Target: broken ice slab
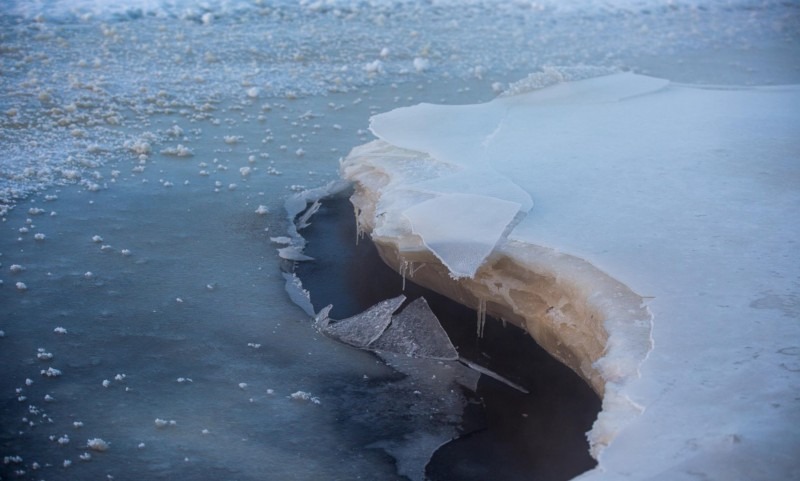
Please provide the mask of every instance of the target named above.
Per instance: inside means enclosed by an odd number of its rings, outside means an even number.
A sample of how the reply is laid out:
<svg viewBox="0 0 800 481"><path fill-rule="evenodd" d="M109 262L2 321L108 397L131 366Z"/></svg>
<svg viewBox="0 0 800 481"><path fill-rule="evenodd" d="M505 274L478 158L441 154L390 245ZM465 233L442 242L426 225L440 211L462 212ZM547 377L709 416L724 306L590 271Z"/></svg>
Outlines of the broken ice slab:
<svg viewBox="0 0 800 481"><path fill-rule="evenodd" d="M459 356L449 337L442 327L437 317L432 311L424 297L419 297L398 314L391 318L391 323L379 338L367 347L372 350L403 354L410 356L443 360L457 360Z"/></svg>
<svg viewBox="0 0 800 481"><path fill-rule="evenodd" d="M493 197L471 194L446 194L421 202L404 210L403 215L410 223L412 232L420 236L425 244L448 268L454 278L465 277L472 278L500 240L522 206L517 203Z"/></svg>
<svg viewBox="0 0 800 481"><path fill-rule="evenodd" d="M383 334L392 320L392 315L407 298L403 295L382 301L361 313L346 319L323 324L320 329L328 336L359 348L366 348Z"/></svg>
<svg viewBox="0 0 800 481"><path fill-rule="evenodd" d="M306 313L311 316L315 316L313 305L311 304L310 295L308 291L304 289L301 280L293 273L282 273L285 280L285 289L293 303L300 307Z"/></svg>

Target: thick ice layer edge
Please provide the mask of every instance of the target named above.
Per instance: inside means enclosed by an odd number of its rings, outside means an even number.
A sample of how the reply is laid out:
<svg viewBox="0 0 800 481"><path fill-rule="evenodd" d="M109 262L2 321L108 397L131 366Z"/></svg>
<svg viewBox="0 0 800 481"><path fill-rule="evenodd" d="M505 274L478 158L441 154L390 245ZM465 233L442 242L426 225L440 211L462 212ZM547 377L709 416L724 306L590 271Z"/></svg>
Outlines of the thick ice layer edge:
<svg viewBox="0 0 800 481"><path fill-rule="evenodd" d="M626 384L639 376L638 369L652 347L652 318L641 296L582 259L539 246L517 241L502 240L472 277L453 278L448 268L412 230L409 221L403 218L403 195L393 188L409 180L400 178L409 171L388 166L419 160L431 160L427 154L399 148L382 141L375 141L354 149L341 165L342 177L355 183L352 199L360 235L370 235L384 261L403 275L456 301L476 309L480 315L488 314L523 328L549 353L579 374L603 399L602 410L588 436L592 455L597 458L620 430L643 410L624 395ZM393 189L391 205L383 203L381 194ZM421 161L420 165L436 164Z"/></svg>

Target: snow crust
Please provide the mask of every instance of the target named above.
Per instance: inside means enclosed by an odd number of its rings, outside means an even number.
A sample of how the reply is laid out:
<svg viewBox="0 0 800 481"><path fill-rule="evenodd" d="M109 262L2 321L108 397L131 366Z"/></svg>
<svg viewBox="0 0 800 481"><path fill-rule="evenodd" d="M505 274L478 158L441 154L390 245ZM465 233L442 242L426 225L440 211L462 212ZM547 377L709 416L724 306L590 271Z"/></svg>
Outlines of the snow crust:
<svg viewBox="0 0 800 481"><path fill-rule="evenodd" d="M575 369L603 395L603 410L588 437L600 465L579 479L689 479L698 474L713 479L790 479L799 476L796 394L800 386L797 374L800 332L797 279L800 271L795 247L798 235L800 124L800 86L760 88L710 88L675 84L659 79L624 73L554 86L477 105L455 106L420 105L374 116L371 129L382 140L356 148L342 164L343 176L357 182L353 201L362 231L370 232L385 259L402 272L412 262L427 284L465 303L486 308L525 326L546 349ZM424 213L428 225L447 225L452 214L445 208L454 189L416 188L420 171L442 186L455 170L461 187L473 184L462 179L489 171L505 177L536 200L529 212L519 207L517 222L505 233L506 211L494 223L484 224L478 197L470 198L480 217L474 230L486 229L502 237L471 278L454 280L436 270L458 277L463 271L452 272L450 244L429 241L444 233L414 229L408 219ZM474 232L460 226L454 235L469 241ZM500 194L492 200L508 206L513 200ZM456 218L467 208L453 207ZM527 301L523 292L530 281Z"/></svg>

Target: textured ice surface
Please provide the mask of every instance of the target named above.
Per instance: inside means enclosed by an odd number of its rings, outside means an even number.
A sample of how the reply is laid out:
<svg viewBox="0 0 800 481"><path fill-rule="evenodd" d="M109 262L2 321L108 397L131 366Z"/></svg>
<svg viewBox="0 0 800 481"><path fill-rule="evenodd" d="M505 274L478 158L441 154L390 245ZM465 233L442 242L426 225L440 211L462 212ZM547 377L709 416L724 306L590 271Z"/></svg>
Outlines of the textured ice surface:
<svg viewBox="0 0 800 481"><path fill-rule="evenodd" d="M798 310L793 308L800 271L795 254L799 223L790 220L800 207L797 155L800 150L800 87L721 88L688 86L631 74L618 74L549 87L472 106L419 105L374 117L372 129L384 142L396 145L397 155L419 162L457 165L470 176L469 166L487 164L528 192L537 202L494 252L545 273L551 264L555 284L584 279L588 268L568 267L554 254L537 254L538 245L579 256L644 296L653 318L652 351L641 366L651 341L638 326L649 321L618 311L627 294L609 283L592 286L580 280L573 288L600 310L608 338L601 359L580 369L605 379L603 411L589 436L601 465L580 479L678 479L697 472L719 480L738 470L747 478L782 479L796 477L800 469L795 456L800 440L792 428L798 418L793 402L800 384L792 373L796 349L791 340L800 338ZM407 195L406 170L415 169L413 161L390 164L372 160L369 152L392 151L386 144L357 149L343 164L343 174L367 186L354 200L361 213L369 213L369 202L377 202L379 215L364 219L381 243L394 238L402 260L405 245L416 260L411 226L399 214L431 200ZM557 354L560 342L569 344L583 327L569 316L570 305L555 302L543 309L542 319L556 327L557 338L542 339ZM475 281L514 305L516 284L504 287L500 262L476 273ZM532 253L529 259L514 253L527 243ZM432 217L447 218L447 210L429 212Z"/></svg>
<svg viewBox="0 0 800 481"><path fill-rule="evenodd" d="M373 350L424 358L446 360L458 360L458 353L443 328L423 297L419 297L407 306L399 313L393 316L391 323L386 329L381 336L370 344L369 348Z"/></svg>
<svg viewBox="0 0 800 481"><path fill-rule="evenodd" d="M345 319L333 321L323 316L319 321L319 326L322 332L331 337L356 347L391 354L398 354L414 357L438 360L457 360L459 356L448 336L422 296L411 303L398 314L393 315L406 300L404 294L381 302L361 313Z"/></svg>
<svg viewBox="0 0 800 481"><path fill-rule="evenodd" d="M391 322L391 316L405 300L405 296L400 296L380 302L362 313L349 318L329 323L321 326L322 332L336 339L359 348L365 348L381 336Z"/></svg>

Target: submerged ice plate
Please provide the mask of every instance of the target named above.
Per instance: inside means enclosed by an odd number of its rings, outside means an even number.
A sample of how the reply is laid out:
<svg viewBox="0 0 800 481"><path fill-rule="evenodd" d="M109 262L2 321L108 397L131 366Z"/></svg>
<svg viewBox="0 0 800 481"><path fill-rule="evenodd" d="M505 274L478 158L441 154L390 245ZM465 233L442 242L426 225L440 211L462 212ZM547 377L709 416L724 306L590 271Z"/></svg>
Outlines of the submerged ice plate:
<svg viewBox="0 0 800 481"><path fill-rule="evenodd" d="M556 85L478 105L458 106L421 105L374 116L371 129L381 140L355 149L342 164L343 176L357 183L353 201L362 231L370 233L385 260L401 271L414 264L415 279L459 300L526 327L544 347L583 376L604 397L603 410L589 436L600 465L580 479L680 479L699 472L716 479L790 479L800 473L795 454L800 444L796 395L800 386L796 373L800 312L797 308L797 279L800 274L795 243L800 230L791 218L800 206L798 153L800 149L800 87L740 88L693 87L627 73ZM461 273L448 262L454 242L433 243L453 214L447 209L425 210L430 231L417 229L407 214L453 194L453 189L430 189L456 169L462 178L493 170L530 194L535 206L507 233L507 221L484 226L501 240L481 258L482 266L469 278L452 280ZM422 169L436 179L417 189L411 171ZM469 242L473 233L465 229L462 240ZM513 202L502 194L492 202Z"/></svg>

